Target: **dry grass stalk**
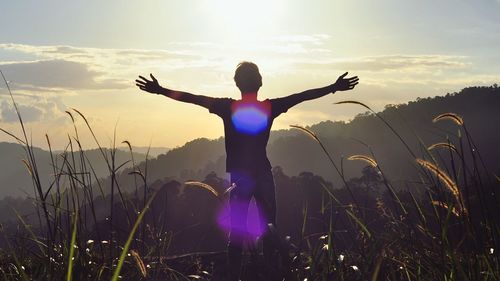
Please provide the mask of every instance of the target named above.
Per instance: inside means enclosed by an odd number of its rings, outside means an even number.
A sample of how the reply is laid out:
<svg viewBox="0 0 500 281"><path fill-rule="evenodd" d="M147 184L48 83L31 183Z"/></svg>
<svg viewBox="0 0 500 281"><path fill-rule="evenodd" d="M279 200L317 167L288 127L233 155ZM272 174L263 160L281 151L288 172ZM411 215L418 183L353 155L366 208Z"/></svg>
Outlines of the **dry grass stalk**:
<svg viewBox="0 0 500 281"><path fill-rule="evenodd" d="M369 164L373 167L377 167L378 165L376 161L372 158L368 156L362 155L353 155L349 157L346 159L351 160L358 160L363 161Z"/></svg>
<svg viewBox="0 0 500 281"><path fill-rule="evenodd" d="M136 263L137 267L138 267L143 277L147 277L147 271L143 261L142 260L138 252L134 250L131 250L130 253L134 259Z"/></svg>
<svg viewBox="0 0 500 281"><path fill-rule="evenodd" d="M455 197L459 196L459 190L457 185L456 184L448 175L433 164L425 160L421 159L416 159L417 163L433 173L434 174L445 184L448 189Z"/></svg>
<svg viewBox="0 0 500 281"><path fill-rule="evenodd" d="M363 103L358 101L353 101L347 100L349 101L342 101L334 103L335 104L353 104L360 105L366 108L371 111L373 111L370 107Z"/></svg>
<svg viewBox="0 0 500 281"><path fill-rule="evenodd" d="M296 125L290 125L290 127L298 129L304 132L315 140L315 141L320 142L318 138L315 133L308 129L307 128Z"/></svg>
<svg viewBox="0 0 500 281"><path fill-rule="evenodd" d="M428 150L433 150L431 149L437 148L444 147L454 151L458 153L458 152L455 146L449 143L441 142L440 143L436 143L428 147Z"/></svg>
<svg viewBox="0 0 500 281"><path fill-rule="evenodd" d="M128 147L130 151L132 151L132 147L129 141L126 140L121 142L127 144Z"/></svg>
<svg viewBox="0 0 500 281"><path fill-rule="evenodd" d="M231 186L224 191L223 195L230 193L235 187L236 189L236 184L234 183L232 183Z"/></svg>
<svg viewBox="0 0 500 281"><path fill-rule="evenodd" d="M219 196L218 192L212 187L209 185L205 183L196 181L188 181L184 183L186 185L190 185L200 187L205 189L209 191L217 197Z"/></svg>
<svg viewBox="0 0 500 281"><path fill-rule="evenodd" d="M33 171L31 166L27 160L25 159L23 159L21 160L27 169L31 177L32 175L33 177Z"/></svg>
<svg viewBox="0 0 500 281"><path fill-rule="evenodd" d="M461 126L463 125L463 118L458 115L454 113L443 113L433 119L433 123L436 123L437 121L444 120L451 120L457 124Z"/></svg>
<svg viewBox="0 0 500 281"><path fill-rule="evenodd" d="M433 203L432 204L436 206L439 206L447 210L449 210L449 206L445 203L440 201L435 200L431 202ZM457 212L456 208L452 208L451 210L452 214L453 214L458 217L459 217L459 213Z"/></svg>
<svg viewBox="0 0 500 281"><path fill-rule="evenodd" d="M416 159L417 163L418 163L426 169L430 171L437 176L438 179L442 181L450 192L451 192L459 206L459 211L462 212L466 213L466 210L462 202L462 198L458 187L456 183L443 171L433 164L425 160L421 159Z"/></svg>
<svg viewBox="0 0 500 281"><path fill-rule="evenodd" d="M381 215L382 216L387 218L391 217L387 208L387 207L384 202L380 197L377 197L376 200L376 209Z"/></svg>

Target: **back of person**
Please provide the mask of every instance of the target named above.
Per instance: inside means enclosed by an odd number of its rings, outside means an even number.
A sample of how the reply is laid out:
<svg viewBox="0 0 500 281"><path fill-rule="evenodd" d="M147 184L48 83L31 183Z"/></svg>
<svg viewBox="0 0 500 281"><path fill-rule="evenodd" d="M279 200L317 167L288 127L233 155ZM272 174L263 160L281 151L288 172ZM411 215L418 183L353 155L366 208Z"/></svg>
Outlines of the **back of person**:
<svg viewBox="0 0 500 281"><path fill-rule="evenodd" d="M262 84L262 78L256 64L249 62L241 62L235 72L234 80L241 93L241 99L237 100L229 98L215 98L167 89L160 86L155 77L150 73L152 81L140 76L140 80L136 80L136 85L143 91L163 95L176 100L202 106L222 118L224 124L225 144L227 157L226 164L226 170L230 173L231 181L235 185L230 194L230 230L228 246L228 280L239 280L243 246L246 240L255 240L255 234L263 239L263 252L268 268L268 280L281 280L275 269L278 263L276 259L277 247L270 236L269 226L275 226L276 214L275 186L271 169L271 165L267 157L266 148L274 119L294 106L304 101L318 98L337 91L352 90L358 82L358 77L344 79L348 72L340 76L335 83L321 88L312 89L280 98L259 101L256 96ZM248 205L254 197L261 222L261 228L257 231L248 231L247 225Z"/></svg>
<svg viewBox="0 0 500 281"><path fill-rule="evenodd" d="M267 157L266 148L269 138L271 129L274 119L282 113L286 111L286 105L278 99L267 99L263 101L258 101L252 96L243 96L241 100L236 100L228 98L215 99L209 108L210 112L215 114L222 118L224 125L225 145L227 158L226 165L226 171L230 173L236 170L245 170L249 172L256 172L271 169L271 165Z"/></svg>

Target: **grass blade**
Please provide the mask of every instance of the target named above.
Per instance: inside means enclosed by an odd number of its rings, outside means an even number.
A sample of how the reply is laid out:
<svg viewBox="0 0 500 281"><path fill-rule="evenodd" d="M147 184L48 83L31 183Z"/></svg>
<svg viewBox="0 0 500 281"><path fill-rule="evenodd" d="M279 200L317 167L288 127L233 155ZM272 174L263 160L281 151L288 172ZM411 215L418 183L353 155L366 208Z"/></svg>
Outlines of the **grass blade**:
<svg viewBox="0 0 500 281"><path fill-rule="evenodd" d="M125 259L127 255L127 253L136 231L151 203L155 197L158 191L157 192L156 190L147 202L145 206L139 215L130 232L119 258L117 266L115 270L111 279L111 281L115 281L119 280L119 275Z"/></svg>
<svg viewBox="0 0 500 281"><path fill-rule="evenodd" d="M368 229L365 224L362 223L360 219L356 217L356 215L350 211L348 210L346 210L347 213L356 223L357 224L361 227L362 231L366 233L369 239L372 235L371 233Z"/></svg>
<svg viewBox="0 0 500 281"><path fill-rule="evenodd" d="M67 276L66 281L71 281L72 279L73 271L73 267L74 253L76 241L77 226L78 210L74 215L73 229L72 232L71 241L69 247L70 247L69 251L68 264Z"/></svg>

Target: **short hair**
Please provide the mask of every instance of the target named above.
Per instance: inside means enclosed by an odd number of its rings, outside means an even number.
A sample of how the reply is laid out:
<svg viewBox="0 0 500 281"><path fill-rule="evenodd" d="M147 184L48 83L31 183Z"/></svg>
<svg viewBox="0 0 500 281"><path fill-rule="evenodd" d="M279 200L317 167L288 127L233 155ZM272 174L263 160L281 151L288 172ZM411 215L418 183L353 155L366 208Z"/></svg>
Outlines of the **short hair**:
<svg viewBox="0 0 500 281"><path fill-rule="evenodd" d="M245 61L239 63L236 69L234 77L234 81L236 82L236 86L240 89L241 92L257 92L262 85L262 78L259 72L258 66L254 63Z"/></svg>

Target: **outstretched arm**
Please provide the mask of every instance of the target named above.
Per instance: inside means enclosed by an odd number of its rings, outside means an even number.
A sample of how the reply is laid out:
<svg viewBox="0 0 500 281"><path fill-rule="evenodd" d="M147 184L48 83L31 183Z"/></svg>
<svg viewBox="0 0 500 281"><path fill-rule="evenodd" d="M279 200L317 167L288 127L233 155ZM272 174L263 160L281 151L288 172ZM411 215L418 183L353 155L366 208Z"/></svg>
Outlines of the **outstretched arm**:
<svg viewBox="0 0 500 281"><path fill-rule="evenodd" d="M284 110L285 111L294 106L302 102L307 100L311 100L319 98L331 93L335 93L337 91L343 91L352 90L358 84L359 78L356 76L349 78L345 78L349 72L347 72L340 76L339 76L335 83L325 87L312 89L285 97L278 99L283 102Z"/></svg>
<svg viewBox="0 0 500 281"><path fill-rule="evenodd" d="M208 109L211 104L213 98L205 96L199 95L195 95L187 92L175 91L170 89L164 88L160 86L157 79L150 73L151 81L142 76L139 76L140 79L135 80L137 86L142 90L151 93L162 95L180 101L194 104L202 106Z"/></svg>

